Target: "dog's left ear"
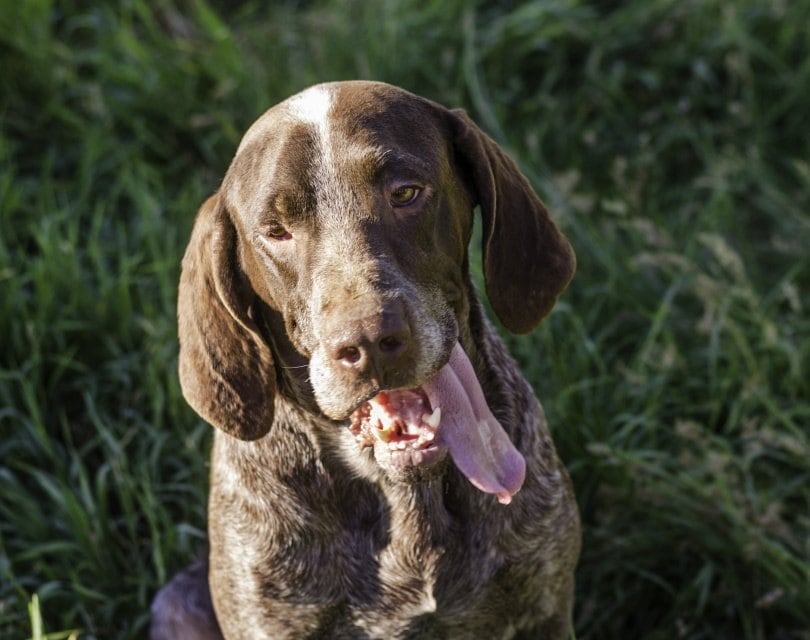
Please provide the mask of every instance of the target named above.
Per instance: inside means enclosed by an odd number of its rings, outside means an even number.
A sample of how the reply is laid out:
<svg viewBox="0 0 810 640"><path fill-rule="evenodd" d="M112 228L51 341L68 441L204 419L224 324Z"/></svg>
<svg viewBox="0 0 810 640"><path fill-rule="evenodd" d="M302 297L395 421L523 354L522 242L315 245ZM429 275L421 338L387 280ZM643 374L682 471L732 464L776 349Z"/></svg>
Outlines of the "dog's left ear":
<svg viewBox="0 0 810 640"><path fill-rule="evenodd" d="M486 290L493 309L505 327L515 333L528 333L548 314L573 275L576 263L574 251L551 219L545 206L514 162L461 110L451 110L454 133L454 147L457 160L468 174L475 201L480 205L483 221L483 261Z"/></svg>

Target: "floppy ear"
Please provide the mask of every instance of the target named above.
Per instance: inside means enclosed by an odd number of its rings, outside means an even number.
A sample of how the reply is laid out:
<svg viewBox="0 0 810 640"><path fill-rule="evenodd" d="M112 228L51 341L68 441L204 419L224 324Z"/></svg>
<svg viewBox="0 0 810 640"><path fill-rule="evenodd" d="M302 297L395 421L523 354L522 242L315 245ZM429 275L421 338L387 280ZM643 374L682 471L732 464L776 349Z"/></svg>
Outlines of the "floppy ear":
<svg viewBox="0 0 810 640"><path fill-rule="evenodd" d="M575 255L570 245L548 215L547 209L513 161L461 110L453 110L454 146L457 157L470 175L476 203L480 205L483 221L483 261L486 290L493 309L505 327L515 333L528 333L548 314L573 275L575 268Z"/></svg>
<svg viewBox="0 0 810 640"><path fill-rule="evenodd" d="M183 261L178 295L179 365L180 381L184 396L195 411L209 423L240 439L252 440L265 436L273 420L275 376L271 352L250 315L249 310L254 295L238 265L236 231L218 197L214 195L205 202L199 211Z"/></svg>

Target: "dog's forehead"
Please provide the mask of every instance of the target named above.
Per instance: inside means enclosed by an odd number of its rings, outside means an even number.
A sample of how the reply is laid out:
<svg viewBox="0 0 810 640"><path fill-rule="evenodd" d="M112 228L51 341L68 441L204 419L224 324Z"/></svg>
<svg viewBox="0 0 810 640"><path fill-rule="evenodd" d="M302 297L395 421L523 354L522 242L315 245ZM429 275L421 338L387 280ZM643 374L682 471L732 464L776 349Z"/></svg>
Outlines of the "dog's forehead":
<svg viewBox="0 0 810 640"><path fill-rule="evenodd" d="M282 185L304 187L311 190L316 198L340 189L349 176L367 176L387 158L411 158L424 168L437 170L444 161L441 126L435 105L401 89L379 82L352 81L316 85L294 95L269 110L252 125L244 136L237 151L230 182L236 193L250 194L258 206L269 197L272 191Z"/></svg>
<svg viewBox="0 0 810 640"><path fill-rule="evenodd" d="M367 133L375 133L378 138L385 138L388 128L407 128L414 136L422 129L430 129L428 102L409 92L385 83L366 81L348 81L316 85L308 88L276 105L263 114L245 133L237 151L237 156L240 151L277 135L281 129L304 125L310 127L314 135L322 139L355 137Z"/></svg>

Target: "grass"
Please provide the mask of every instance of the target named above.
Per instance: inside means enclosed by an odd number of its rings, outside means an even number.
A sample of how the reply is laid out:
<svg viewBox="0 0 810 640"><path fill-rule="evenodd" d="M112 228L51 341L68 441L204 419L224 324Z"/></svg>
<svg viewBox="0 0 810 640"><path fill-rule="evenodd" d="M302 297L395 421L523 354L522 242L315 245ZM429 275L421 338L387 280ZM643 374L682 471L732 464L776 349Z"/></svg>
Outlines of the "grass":
<svg viewBox="0 0 810 640"><path fill-rule="evenodd" d="M246 3L206 0L96 2L31 0L0 6L0 337L0 636L11 638L140 638L146 634L150 598L167 577L195 556L205 537L206 461L211 431L185 405L177 385L174 303L179 261L197 205L219 182L243 130L266 106L315 81L359 77L389 81L469 112L510 150L550 204L578 253L579 273L550 319L531 336L506 338L546 407L560 452L572 473L586 528L575 616L577 638L810 639L810 204L810 2L651 0L644 2L349 2Z"/></svg>

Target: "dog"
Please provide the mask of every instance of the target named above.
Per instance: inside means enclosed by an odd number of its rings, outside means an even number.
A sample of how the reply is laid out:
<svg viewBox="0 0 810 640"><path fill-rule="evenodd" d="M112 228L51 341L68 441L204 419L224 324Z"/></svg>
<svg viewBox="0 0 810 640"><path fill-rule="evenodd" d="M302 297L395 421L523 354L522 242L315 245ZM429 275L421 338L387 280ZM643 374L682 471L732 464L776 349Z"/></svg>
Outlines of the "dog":
<svg viewBox="0 0 810 640"><path fill-rule="evenodd" d="M386 83L354 81L316 85L269 109L246 132L218 191L201 206L184 259L178 294L179 372L184 397L200 416L216 428L211 460L208 557L175 577L152 602L152 639L415 638L569 638L575 568L580 548L579 516L569 477L557 456L539 403L483 309L470 276L468 251L475 207L481 207L483 279L493 312L509 332L528 333L548 314L575 271L574 252L515 163L461 110L451 110Z"/></svg>

